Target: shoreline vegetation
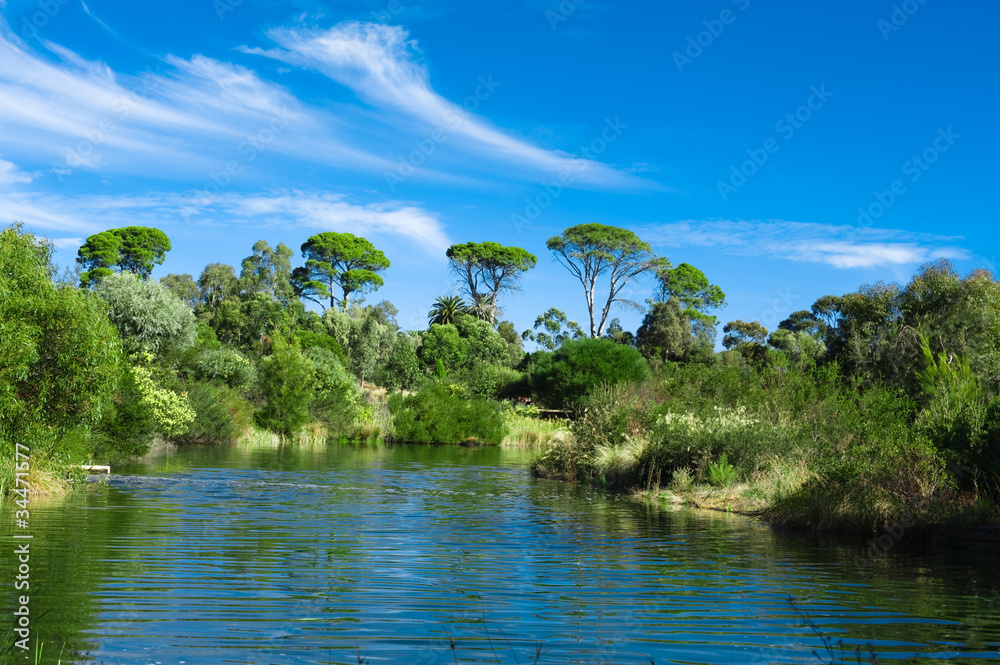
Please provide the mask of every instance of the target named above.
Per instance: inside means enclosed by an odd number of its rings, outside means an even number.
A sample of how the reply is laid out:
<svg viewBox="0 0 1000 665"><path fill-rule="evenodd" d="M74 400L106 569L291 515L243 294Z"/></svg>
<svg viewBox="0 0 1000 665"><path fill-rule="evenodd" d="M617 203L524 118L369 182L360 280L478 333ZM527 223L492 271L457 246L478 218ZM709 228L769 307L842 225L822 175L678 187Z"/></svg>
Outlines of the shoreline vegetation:
<svg viewBox="0 0 1000 665"><path fill-rule="evenodd" d="M754 515L777 526L889 537L892 543L928 531L1000 524L1000 285L984 270L961 276L946 261L925 266L905 285L875 283L843 296L827 295L768 330L759 321L731 321L722 327L724 351L716 351L717 311L726 305L724 292L688 263L674 266L628 230L596 224L575 225L545 245L585 288L590 330L551 307L520 335L497 304L538 261L525 250L488 242L454 245L446 252L464 296L442 295L430 308L426 330L401 330L392 303L363 304L363 296L380 288L390 260L363 238L333 231L312 236L301 246L306 265L292 269L293 250L259 241L237 270L214 262L198 276L170 274L155 282L149 274L171 248L164 233L144 227L114 228L86 239L75 267L60 274L51 261L51 245L14 225L0 232L0 494L7 498L16 487L15 444L30 449L27 476L33 496L62 492L85 476L80 464L120 464L164 445L297 445L427 443L510 446L532 451L531 472L540 477L590 483L658 506L689 505ZM608 316L627 281L645 276L655 282L642 325L632 334ZM608 279L606 304L596 300L593 285ZM302 300L312 300L322 311L308 310ZM525 340L540 348L526 353Z"/></svg>

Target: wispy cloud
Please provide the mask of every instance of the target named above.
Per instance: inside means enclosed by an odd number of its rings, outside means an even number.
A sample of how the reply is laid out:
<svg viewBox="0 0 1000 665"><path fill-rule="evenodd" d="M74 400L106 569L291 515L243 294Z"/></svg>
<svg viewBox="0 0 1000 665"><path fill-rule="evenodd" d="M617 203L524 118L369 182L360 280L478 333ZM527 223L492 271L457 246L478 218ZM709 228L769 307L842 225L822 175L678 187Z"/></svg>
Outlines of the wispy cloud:
<svg viewBox="0 0 1000 665"><path fill-rule="evenodd" d="M65 197L23 193L0 197L0 220L7 223L20 220L33 227L51 231L58 241L59 234L75 234L67 243L81 233L88 235L103 229L136 224L163 227L175 226L181 219L193 224L230 224L283 225L311 231L340 231L364 236L399 237L433 255L441 256L450 242L437 216L413 203L397 201L365 203L351 201L341 194L311 191L271 191L245 194L231 193L218 196L206 202L188 194L154 193L142 196L97 196Z"/></svg>
<svg viewBox="0 0 1000 665"><path fill-rule="evenodd" d="M969 253L957 244L962 238L889 229L879 229L774 220L711 220L707 221L685 221L656 225L642 235L655 244L670 247L699 246L716 248L723 253L746 256L761 256L798 261L821 263L843 269L854 268L869 268L921 263L937 259L968 259Z"/></svg>
<svg viewBox="0 0 1000 665"><path fill-rule="evenodd" d="M129 172L139 165L146 176L176 175L208 170L235 157L238 145L261 132L272 131L275 121L282 124L280 135L268 149L314 163L377 170L392 165L387 161L343 138L350 130L327 111L304 104L285 88L262 79L248 68L197 55L188 60L167 55L157 71L136 75L121 75L102 62L89 61L55 43L42 42L49 53L30 51L0 18L0 145L10 153L50 163L63 173L78 168Z"/></svg>
<svg viewBox="0 0 1000 665"><path fill-rule="evenodd" d="M402 27L349 21L325 30L290 28L273 29L266 34L282 48L269 50L246 48L242 50L316 70L353 91L365 102L383 111L393 111L411 121L416 120L457 137L467 150L475 150L478 156L512 162L549 173L564 171L580 172L579 181L613 188L642 185L644 181L591 159L555 150L545 150L497 129L459 104L446 99L433 90L426 66L419 61L417 45ZM485 73L478 81L470 82L470 96L484 100L503 84Z"/></svg>
<svg viewBox="0 0 1000 665"><path fill-rule="evenodd" d="M30 183L34 179L32 175L20 172L14 163L0 159L0 185L5 185L17 183Z"/></svg>

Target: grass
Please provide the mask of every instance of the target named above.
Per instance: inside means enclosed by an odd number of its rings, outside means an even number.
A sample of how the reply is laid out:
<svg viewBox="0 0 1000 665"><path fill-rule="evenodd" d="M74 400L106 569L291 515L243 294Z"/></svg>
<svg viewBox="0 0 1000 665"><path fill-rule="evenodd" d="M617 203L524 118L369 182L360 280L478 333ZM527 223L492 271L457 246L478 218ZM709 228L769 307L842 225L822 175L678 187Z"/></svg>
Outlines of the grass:
<svg viewBox="0 0 1000 665"><path fill-rule="evenodd" d="M564 439L569 433L569 428L564 420L543 419L509 410L504 412L504 421L507 432L502 441L501 445L509 447L532 448L547 446Z"/></svg>
<svg viewBox="0 0 1000 665"><path fill-rule="evenodd" d="M760 471L747 480L719 485L699 480L696 473L685 467L674 471L673 476L665 488L654 487L634 492L633 497L644 502L659 505L680 505L757 516L763 514L777 498L796 491L809 480L815 477L804 460L781 460L775 459L766 471Z"/></svg>

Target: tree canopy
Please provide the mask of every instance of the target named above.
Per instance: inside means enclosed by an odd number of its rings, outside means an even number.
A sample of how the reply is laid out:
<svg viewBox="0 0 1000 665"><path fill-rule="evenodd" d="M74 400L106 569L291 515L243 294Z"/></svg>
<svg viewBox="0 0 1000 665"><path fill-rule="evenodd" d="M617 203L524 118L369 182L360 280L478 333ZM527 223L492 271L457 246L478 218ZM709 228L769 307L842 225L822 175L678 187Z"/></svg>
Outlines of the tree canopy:
<svg viewBox="0 0 1000 665"><path fill-rule="evenodd" d="M724 307L726 303L725 294L720 287L711 284L702 271L687 263L682 263L676 267L664 266L657 269L656 275L658 282L655 300L659 302L666 302L672 297L676 297L690 318L699 318L710 310ZM715 317L710 317L714 323Z"/></svg>
<svg viewBox="0 0 1000 665"><path fill-rule="evenodd" d="M584 287L590 320L590 336L594 338L602 336L612 305L616 303L638 309L642 309L637 303L621 296L621 292L630 280L644 273L654 270L658 265L650 245L640 239L631 231L617 227L595 223L588 223L567 228L562 235L549 238L546 244L553 253L556 260L574 275ZM598 278L607 273L609 279L607 299L599 315L595 313L595 294Z"/></svg>
<svg viewBox="0 0 1000 665"><path fill-rule="evenodd" d="M463 289L469 297L479 318L495 324L497 317L497 300L501 293L516 290L518 281L522 274L537 264L536 256L519 247L507 247L495 242L485 242L479 243L469 242L450 246L446 253L452 269L460 278Z"/></svg>
<svg viewBox="0 0 1000 665"><path fill-rule="evenodd" d="M341 308L347 310L351 293L363 293L377 289L385 283L379 273L390 267L390 260L367 239L348 233L324 232L310 237L301 247L302 256L307 259L306 265L295 269L292 278L297 293L302 297L309 299L325 308L328 301L330 307L334 307L337 302L335 287L339 288L343 295L340 301Z"/></svg>
<svg viewBox="0 0 1000 665"><path fill-rule="evenodd" d="M88 237L78 251L77 262L85 269L80 278L82 286L93 286L104 277L116 271L125 271L133 273L144 279L148 278L154 266L162 264L166 253L172 248L169 239L162 231L154 228L138 226L131 226L122 228L106 230Z"/></svg>
<svg viewBox="0 0 1000 665"><path fill-rule="evenodd" d="M281 242L273 249L265 240L258 240L253 247L253 254L242 261L239 282L239 290L248 298L258 293L263 293L277 301L287 305L293 300L295 292L290 281L291 275L291 258L294 252Z"/></svg>
<svg viewBox="0 0 1000 665"><path fill-rule="evenodd" d="M538 316L535 321L532 329L526 330L521 335L522 339L529 340L550 351L554 350L563 344L568 339L579 339L585 336L584 332L577 322L569 320L564 312L556 308L551 308L543 314Z"/></svg>

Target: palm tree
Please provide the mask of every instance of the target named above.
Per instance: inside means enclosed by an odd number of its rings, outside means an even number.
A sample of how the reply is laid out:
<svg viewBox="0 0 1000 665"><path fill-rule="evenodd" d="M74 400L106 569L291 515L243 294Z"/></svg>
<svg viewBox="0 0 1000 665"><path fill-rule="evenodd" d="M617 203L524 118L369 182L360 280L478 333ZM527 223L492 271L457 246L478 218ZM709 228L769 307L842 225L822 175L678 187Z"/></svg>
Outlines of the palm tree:
<svg viewBox="0 0 1000 665"><path fill-rule="evenodd" d="M436 299L428 315L429 324L454 324L461 314L469 314L468 307L461 297L457 296L441 296Z"/></svg>

